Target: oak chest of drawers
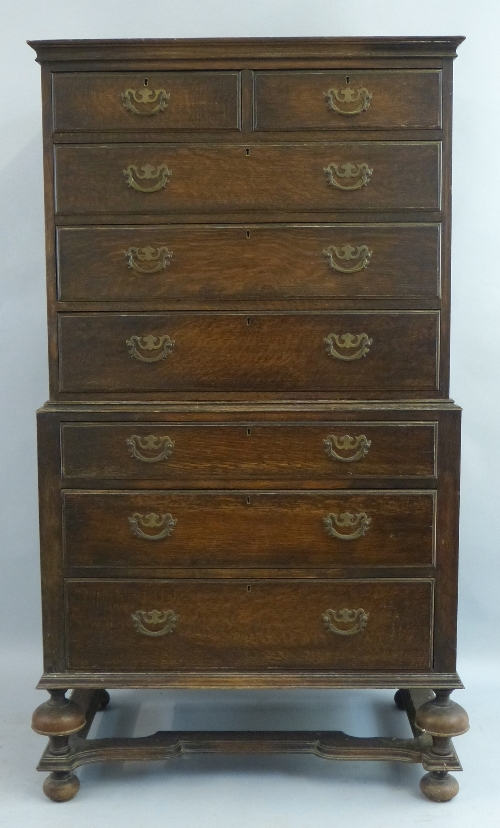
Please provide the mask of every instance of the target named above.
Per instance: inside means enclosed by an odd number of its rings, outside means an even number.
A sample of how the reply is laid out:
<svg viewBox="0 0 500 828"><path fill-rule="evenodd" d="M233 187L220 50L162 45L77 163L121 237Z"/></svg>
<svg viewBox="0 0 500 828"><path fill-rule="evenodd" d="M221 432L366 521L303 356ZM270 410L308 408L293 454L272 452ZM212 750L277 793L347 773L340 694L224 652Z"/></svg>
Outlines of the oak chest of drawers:
<svg viewBox="0 0 500 828"><path fill-rule="evenodd" d="M467 730L466 712L448 698L461 685L455 666L459 447L459 410L448 397L449 362L451 66L460 38L379 39L80 41L32 43L42 64L49 315L50 400L39 413L41 543L45 670L39 685L52 695L34 714L33 727L51 738L39 769L52 771L44 790L52 800L70 799L79 787L74 768L92 758L162 758L196 750L310 751L329 758L376 758L421 762L427 771L421 788L431 800L451 799L459 787L447 771L461 768L449 738ZM103 748L86 739L94 714L109 701L105 688L397 687L396 703L407 711L415 735L405 740L357 740L339 733L158 733L138 749L126 738Z"/></svg>

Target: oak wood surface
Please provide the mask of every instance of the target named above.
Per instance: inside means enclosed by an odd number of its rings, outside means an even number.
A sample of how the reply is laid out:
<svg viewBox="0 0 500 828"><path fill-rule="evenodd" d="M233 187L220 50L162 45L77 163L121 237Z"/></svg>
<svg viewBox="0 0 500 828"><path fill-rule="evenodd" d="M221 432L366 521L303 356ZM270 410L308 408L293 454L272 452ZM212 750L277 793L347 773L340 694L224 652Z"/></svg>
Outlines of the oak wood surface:
<svg viewBox="0 0 500 828"><path fill-rule="evenodd" d="M253 567L366 566L405 566L432 565L434 557L435 501L434 492L313 493L205 492L84 492L64 491L63 496L63 531L66 564L70 566L109 567ZM162 537L166 527L170 527L170 533ZM365 527L364 534L356 536Z"/></svg>
<svg viewBox="0 0 500 828"><path fill-rule="evenodd" d="M432 608L432 581L314 582L277 582L199 581L171 582L90 580L66 582L68 637L68 667L78 670L110 670L227 669L336 669L427 669L430 657ZM368 616L366 627L356 635L338 635L327 630L321 616L329 609L338 610L362 608ZM155 609L163 612L173 610L179 620L172 633L157 638L137 633L131 616L140 610L148 613Z"/></svg>
<svg viewBox="0 0 500 828"><path fill-rule="evenodd" d="M60 131L81 131L105 129L123 130L142 129L162 131L175 130L238 130L240 123L240 75L235 72L187 72L151 73L146 71L121 73L53 73L53 119L54 129ZM165 92L168 97L163 110L148 114L160 106L155 95L157 90ZM129 99L136 112L124 106L122 95L132 89ZM146 89L151 95L143 94Z"/></svg>
<svg viewBox="0 0 500 828"><path fill-rule="evenodd" d="M389 476L435 478L435 424L396 423L392 424L325 422L320 425L309 425L290 422L280 425L257 423L239 425L226 423L193 425L188 422L181 424L104 424L99 422L61 425L62 474L66 480L82 479L134 480L140 478L175 485L182 481L191 485L200 479L223 480L229 481L258 479L267 475L288 487L298 480L312 481L316 487L342 485L340 481ZM150 461L162 456L167 441L174 444L165 457L155 462ZM134 445L138 448L139 458L133 452ZM153 447L148 449L148 437Z"/></svg>
<svg viewBox="0 0 500 828"><path fill-rule="evenodd" d="M59 337L60 391L92 392L96 398L110 392L143 391L270 391L326 391L343 396L368 390L385 390L435 392L438 387L438 314L433 312L405 313L372 313L360 314L223 314L60 314L59 319ZM131 337L139 337L142 343L146 336L153 336L157 344L167 335L174 343L173 350L164 359L148 364L131 355ZM358 353L360 347L342 347L345 334L373 340L366 355L352 360L339 359L328 353L325 341L332 333L341 339L334 351L349 358ZM159 357L162 348L141 353L145 358Z"/></svg>
<svg viewBox="0 0 500 828"><path fill-rule="evenodd" d="M249 226L225 227L169 225L149 227L59 227L57 233L58 300L65 302L95 301L180 300L220 302L229 299L243 301L250 299L265 301L301 297L308 298L438 298L440 294L440 227L436 224L265 226L253 224ZM336 268L351 270L363 263L363 246L370 252L365 268L347 274ZM352 259L346 259L346 245L350 245ZM151 260L144 260L149 246Z"/></svg>
<svg viewBox="0 0 500 828"><path fill-rule="evenodd" d="M295 71L256 72L254 76L254 125L257 130L325 129L330 130L384 128L441 128L441 79L439 71L398 71L390 70L386 72L347 70L347 72ZM366 90L370 95L367 108L359 110L363 103L363 95L356 94L359 89ZM333 103L340 111L333 109L325 98L331 89L337 92L333 97Z"/></svg>
<svg viewBox="0 0 500 828"><path fill-rule="evenodd" d="M128 214L186 212L214 213L227 211L308 210L376 211L389 210L439 210L441 205L440 142L375 142L332 142L280 145L248 144L218 146L209 144L105 145L61 145L54 147L56 214L115 213ZM330 164L343 165L367 165L373 171L368 185L346 191L333 186L324 171ZM123 171L133 165L140 170L146 165L167 169L171 174L167 184L154 192L141 192L128 185ZM360 174L346 179L336 178L343 186L354 186L362 180ZM139 181L140 186L152 188L158 179Z"/></svg>

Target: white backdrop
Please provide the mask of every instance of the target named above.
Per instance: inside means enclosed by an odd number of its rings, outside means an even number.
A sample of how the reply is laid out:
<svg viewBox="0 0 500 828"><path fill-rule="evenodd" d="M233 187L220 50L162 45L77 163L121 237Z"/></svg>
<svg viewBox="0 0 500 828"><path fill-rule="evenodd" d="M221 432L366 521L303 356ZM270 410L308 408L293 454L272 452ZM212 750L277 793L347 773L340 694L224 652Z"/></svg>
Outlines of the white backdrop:
<svg viewBox="0 0 500 828"><path fill-rule="evenodd" d="M463 437L459 659L499 656L500 638L495 632L500 622L498 530L495 517L499 492L500 445L497 422L500 394L498 367L500 360L500 284L495 253L500 212L500 188L498 182L498 142L500 138L499 71L500 4L495 0L351 0L342 3L337 0L185 0L181 3L170 0L22 0L15 3L0 1L0 364L1 378L0 471L0 627L3 641L41 652L38 565L35 411L47 398L47 378L39 68L25 39L68 38L270 36L467 35L455 63L453 288L451 396L464 408Z"/></svg>

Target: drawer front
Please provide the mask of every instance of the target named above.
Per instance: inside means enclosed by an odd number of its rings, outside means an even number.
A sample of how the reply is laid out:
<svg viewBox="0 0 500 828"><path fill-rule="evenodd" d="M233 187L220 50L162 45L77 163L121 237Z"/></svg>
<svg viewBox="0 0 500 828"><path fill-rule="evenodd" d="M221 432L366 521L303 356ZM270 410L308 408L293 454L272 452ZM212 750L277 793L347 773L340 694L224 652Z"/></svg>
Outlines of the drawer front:
<svg viewBox="0 0 500 828"><path fill-rule="evenodd" d="M431 391L437 388L438 312L347 314L255 314L248 316L237 314L62 314L59 321L60 361L60 389L64 392L223 391L301 391L322 390L341 393L371 390Z"/></svg>
<svg viewBox="0 0 500 828"><path fill-rule="evenodd" d="M212 493L118 492L67 492L63 496L63 515L66 564L70 566L99 567L192 567L199 568L266 567L295 568L349 566L432 566L434 556L435 497L433 492L281 493L243 492L239 494Z"/></svg>
<svg viewBox="0 0 500 828"><path fill-rule="evenodd" d="M290 130L313 129L323 130L433 128L441 128L441 72L437 70L373 71L346 70L345 72L297 71L256 72L254 84L254 130Z"/></svg>
<svg viewBox="0 0 500 828"><path fill-rule="evenodd" d="M68 666L72 670L120 671L219 670L297 669L410 670L429 669L431 663L432 581L327 581L319 582L137 581L87 581L66 582Z"/></svg>
<svg viewBox="0 0 500 828"><path fill-rule="evenodd" d="M220 302L226 300L278 300L286 298L372 297L437 298L440 292L440 233L438 224L384 225L365 225L210 227L191 226L135 227L64 227L57 230L57 260L59 299L65 301L174 300Z"/></svg>
<svg viewBox="0 0 500 828"><path fill-rule="evenodd" d="M240 126L240 74L236 72L171 72L53 73L53 126L55 131L122 131L217 130L238 130Z"/></svg>
<svg viewBox="0 0 500 828"><path fill-rule="evenodd" d="M214 213L251 210L311 211L396 210L436 210L440 208L440 144L436 142L341 142L335 143L219 146L213 145L111 145L107 146L65 145L55 147L56 179L56 209L59 214L97 214Z"/></svg>
<svg viewBox="0 0 500 828"><path fill-rule="evenodd" d="M65 479L128 479L162 481L162 485L174 486L183 484L217 487L218 482L264 478L275 479L280 486L296 486L298 481L320 488L367 477L436 477L436 432L434 424L395 423L391 424L330 422L311 425L289 424L280 425L253 423L237 425L123 424L63 424L61 431L62 453L62 471Z"/></svg>

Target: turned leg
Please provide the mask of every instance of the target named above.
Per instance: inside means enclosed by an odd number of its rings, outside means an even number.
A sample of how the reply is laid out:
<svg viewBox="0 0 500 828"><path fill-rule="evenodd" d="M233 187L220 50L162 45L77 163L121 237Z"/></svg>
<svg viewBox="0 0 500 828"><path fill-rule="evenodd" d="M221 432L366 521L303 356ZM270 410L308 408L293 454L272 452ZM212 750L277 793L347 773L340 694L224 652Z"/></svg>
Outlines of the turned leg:
<svg viewBox="0 0 500 828"><path fill-rule="evenodd" d="M106 708L110 701L110 697L109 693L105 690L104 689L100 691L100 693L98 711L102 711Z"/></svg>
<svg viewBox="0 0 500 828"><path fill-rule="evenodd" d="M399 710L404 711L406 708L403 699L402 694L402 690L398 689L395 694L394 697L394 701Z"/></svg>
<svg viewBox="0 0 500 828"><path fill-rule="evenodd" d="M70 753L69 736L83 728L86 722L82 709L74 702L65 696L66 690L50 690L50 699L35 710L32 720L32 727L35 732L49 737L49 753L55 756L64 756ZM58 771L51 773L44 783L43 788L45 794L52 800L58 802L71 800L79 790L79 780L71 771Z"/></svg>
<svg viewBox="0 0 500 828"><path fill-rule="evenodd" d="M432 736L432 753L439 757L445 757L451 754L451 738L465 733L469 728L469 723L466 711L459 705L450 699L451 690L445 689L435 690L435 698L423 704L416 712L415 723L420 729ZM422 778L420 785L422 791L426 797L433 801L449 801L458 793L459 787L457 780L446 771L431 771Z"/></svg>

